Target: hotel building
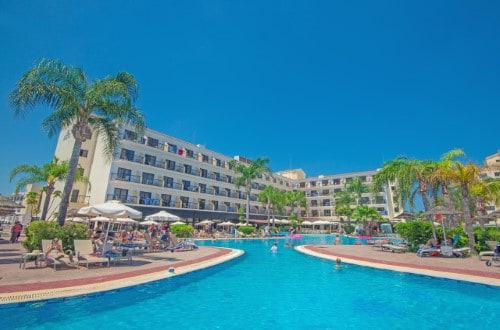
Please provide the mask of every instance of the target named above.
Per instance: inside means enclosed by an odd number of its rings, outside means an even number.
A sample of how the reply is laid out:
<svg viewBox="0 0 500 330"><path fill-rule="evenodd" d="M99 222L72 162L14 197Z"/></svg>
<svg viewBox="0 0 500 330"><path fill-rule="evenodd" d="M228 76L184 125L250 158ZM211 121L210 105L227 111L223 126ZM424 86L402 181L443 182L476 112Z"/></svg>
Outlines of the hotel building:
<svg viewBox="0 0 500 330"><path fill-rule="evenodd" d="M124 128L120 132L119 146L111 159L104 155L104 142L94 134L91 139L83 143L79 163L89 180L90 184L75 182L70 199L70 209L75 210L85 205L100 203L110 200L119 200L128 205L142 211L144 216L164 209L181 217L195 222L202 219L227 220L239 219L238 209L246 207L246 195L243 187L237 188L234 179L239 175L229 168L228 164L232 159L248 164L248 160L240 156L230 157L208 149L203 146L190 143L149 129L145 130L142 136L137 136L133 129ZM263 175L254 181L250 198L251 207L250 219L267 219L267 206L259 202L257 196L266 186L272 186L283 191L300 190L305 192L308 206L299 210L299 217L311 220L338 220L334 213L334 196L356 177L370 185L376 170L362 172L312 177L307 177L302 170L296 169ZM358 203L374 207L387 219L391 219L402 211L394 199L393 192L394 187L386 187L375 196L370 193L363 194ZM55 155L61 159L69 159L74 141L70 129L66 129L60 133ZM289 216L291 210L287 209L285 216ZM62 182L58 188L62 190Z"/></svg>

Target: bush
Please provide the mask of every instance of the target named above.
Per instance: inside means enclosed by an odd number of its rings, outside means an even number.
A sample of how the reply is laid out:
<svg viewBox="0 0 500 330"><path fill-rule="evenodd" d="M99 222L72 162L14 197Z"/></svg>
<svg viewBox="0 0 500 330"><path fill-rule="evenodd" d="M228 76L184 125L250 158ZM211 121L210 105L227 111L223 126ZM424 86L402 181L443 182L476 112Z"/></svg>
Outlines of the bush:
<svg viewBox="0 0 500 330"><path fill-rule="evenodd" d="M255 228L252 226L241 226L238 228L238 232L239 231L246 235L250 235L254 233L255 232Z"/></svg>
<svg viewBox="0 0 500 330"><path fill-rule="evenodd" d="M25 232L26 236L26 240L22 242L22 245L30 252L41 249L41 241L44 239L52 239L56 237L60 239L64 251L73 250L73 239L88 239L90 236L90 232L86 225L80 224L73 224L69 223L61 227L55 222L39 221L34 221L27 226Z"/></svg>
<svg viewBox="0 0 500 330"><path fill-rule="evenodd" d="M179 224L177 225L172 225L170 226L171 232L180 238L188 238L193 236L193 232L194 228L190 225L184 224Z"/></svg>
<svg viewBox="0 0 500 330"><path fill-rule="evenodd" d="M345 224L343 225L342 226L343 231L344 229L345 234L352 234L354 232L355 226L353 225Z"/></svg>
<svg viewBox="0 0 500 330"><path fill-rule="evenodd" d="M399 223L395 225L396 232L407 241L412 248L416 248L421 244L425 244L432 236L432 226L430 222L422 221L409 221L404 223Z"/></svg>

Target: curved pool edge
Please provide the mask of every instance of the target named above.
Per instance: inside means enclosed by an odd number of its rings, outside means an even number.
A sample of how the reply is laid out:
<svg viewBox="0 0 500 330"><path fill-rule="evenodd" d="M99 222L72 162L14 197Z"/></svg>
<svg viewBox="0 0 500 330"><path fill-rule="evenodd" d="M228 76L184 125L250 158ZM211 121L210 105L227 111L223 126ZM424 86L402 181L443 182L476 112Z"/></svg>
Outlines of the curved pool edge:
<svg viewBox="0 0 500 330"><path fill-rule="evenodd" d="M398 272L401 272L452 280L462 281L491 286L500 287L500 280L495 278L461 273L460 270L455 269L453 272L440 270L436 267L430 267L424 268L420 267L414 267L410 264L405 264L394 262L390 262L382 261L378 262L371 260L363 260L355 256L336 253L328 250L328 253L317 251L322 246L310 245L301 245L294 248L297 251L301 253L319 258L335 261L337 258L341 258L342 262L362 266Z"/></svg>
<svg viewBox="0 0 500 330"><path fill-rule="evenodd" d="M166 266L149 269L139 272L128 272L133 275L127 277L107 276L101 276L97 278L88 278L89 283L85 284L71 286L71 285L56 288L28 290L21 290L14 292L0 293L0 305L32 302L53 299L67 298L81 296L120 289L165 279L176 276L182 275L221 264L242 256L244 252L243 250L223 248L216 248L223 253L217 253L212 256L194 259L181 265L176 265L172 272L168 270L173 266ZM23 285L18 287L22 289ZM98 280L97 284L94 280Z"/></svg>

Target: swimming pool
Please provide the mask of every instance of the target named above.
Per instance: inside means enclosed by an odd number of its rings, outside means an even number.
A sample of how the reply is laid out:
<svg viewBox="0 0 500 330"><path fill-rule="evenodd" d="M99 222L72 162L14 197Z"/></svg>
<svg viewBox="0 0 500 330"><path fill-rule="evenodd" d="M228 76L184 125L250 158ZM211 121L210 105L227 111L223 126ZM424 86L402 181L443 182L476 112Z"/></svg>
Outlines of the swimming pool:
<svg viewBox="0 0 500 330"><path fill-rule="evenodd" d="M268 252L274 240L247 240L225 241L219 240L214 243L207 241L199 244L237 248L247 251L243 257L215 267L132 288L85 297L0 307L0 318L4 329L79 329L101 327L128 329L159 327L170 329L324 329L380 327L389 327L397 329L474 328L496 328L500 320L499 312L500 305L499 288L367 268L353 265L346 265L340 270L335 269L332 262L308 256L284 247L285 240L277 240L280 249L276 255ZM332 237L306 236L297 243L304 244L318 244L331 243Z"/></svg>

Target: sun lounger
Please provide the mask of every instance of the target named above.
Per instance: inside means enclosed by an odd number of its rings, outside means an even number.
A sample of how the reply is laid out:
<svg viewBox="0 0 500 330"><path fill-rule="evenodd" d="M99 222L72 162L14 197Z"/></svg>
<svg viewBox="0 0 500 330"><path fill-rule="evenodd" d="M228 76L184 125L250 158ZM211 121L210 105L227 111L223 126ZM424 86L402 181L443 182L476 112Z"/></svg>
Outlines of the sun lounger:
<svg viewBox="0 0 500 330"><path fill-rule="evenodd" d="M190 250L198 249L198 247L191 238L183 241L179 241L175 234L170 234L169 236L171 244L167 249L173 252L174 251L192 251Z"/></svg>
<svg viewBox="0 0 500 330"><path fill-rule="evenodd" d="M395 252L399 253L403 253L407 251L407 247L406 246L391 244L383 244L381 245L382 251L389 251L395 253Z"/></svg>
<svg viewBox="0 0 500 330"><path fill-rule="evenodd" d="M49 256L48 255L46 251L50 244L51 244L52 240L42 240L42 250L43 256L39 259L44 262L46 266L53 266L54 270L57 270L57 266L61 266L65 265L73 267L77 267L77 265L74 260L73 257L72 251L68 251L67 253L68 257L57 258L57 259L53 258Z"/></svg>
<svg viewBox="0 0 500 330"><path fill-rule="evenodd" d="M91 240L74 240L75 256L76 254L78 264L85 264L88 270L90 264L98 264L96 263L106 264L108 268L110 265L110 259L106 256L99 253L95 253L94 250L93 245Z"/></svg>

